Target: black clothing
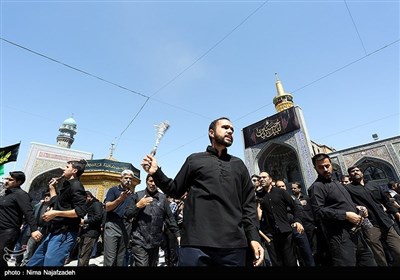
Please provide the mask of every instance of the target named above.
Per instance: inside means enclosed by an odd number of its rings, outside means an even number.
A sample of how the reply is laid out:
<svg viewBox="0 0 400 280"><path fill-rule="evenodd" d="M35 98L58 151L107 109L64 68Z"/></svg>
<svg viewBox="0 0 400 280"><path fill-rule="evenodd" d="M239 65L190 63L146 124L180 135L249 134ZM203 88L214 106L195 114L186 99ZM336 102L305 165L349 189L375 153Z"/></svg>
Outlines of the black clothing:
<svg viewBox="0 0 400 280"><path fill-rule="evenodd" d="M274 266L297 266L297 262L295 254L295 246L293 236L293 230L291 224L297 222L301 223L301 215L302 209L292 198L286 190L280 188L272 187L269 192L265 191L263 192L263 196L260 200L260 208L262 209L263 221L264 221L262 230L269 236L273 238L268 250L273 267Z"/></svg>
<svg viewBox="0 0 400 280"><path fill-rule="evenodd" d="M102 224L103 222L103 215L104 211L105 211L101 202L100 202L95 198L92 199L92 200L87 203L87 218L84 219L84 225L81 231L81 236L84 237L88 237L97 238L100 236Z"/></svg>
<svg viewBox="0 0 400 280"><path fill-rule="evenodd" d="M101 229L103 221L103 215L105 211L101 202L100 202L94 197L89 201L87 203L87 214L84 219L84 223L81 227L79 246L78 266L88 266L90 258L93 248L96 244L99 237L101 233Z"/></svg>
<svg viewBox="0 0 400 280"><path fill-rule="evenodd" d="M10 189L6 189L4 196L0 197L0 230L3 230L12 228L20 230L24 217L26 221L29 225L32 232L37 230L36 222L34 216L33 208L31 204L31 199L28 193L23 190L19 187L15 187Z"/></svg>
<svg viewBox="0 0 400 280"><path fill-rule="evenodd" d="M386 243L393 259L392 266L400 266L400 238L393 228L394 222L390 216L382 208L380 203L376 200L374 195L368 187L368 183L363 186L363 185L353 182L347 185L347 188L352 197L354 202L358 205L361 205L366 207L368 211L368 218L374 227L370 228L363 228L366 240L374 253L376 262L380 266L389 266L382 245L382 241ZM385 206L394 208L388 200L386 200L387 204Z"/></svg>
<svg viewBox="0 0 400 280"><path fill-rule="evenodd" d="M377 266L371 250L365 241L360 230L352 223L346 220L346 212L352 212L357 213L356 205L353 202L349 193L341 183L327 179L319 175L316 180L309 189L310 198L313 211L315 216L319 221L323 232L327 239L332 259L332 266Z"/></svg>
<svg viewBox="0 0 400 280"><path fill-rule="evenodd" d="M179 199L184 193L189 192L185 201L183 228L181 235L181 246L203 246L217 248L246 248L251 240L260 241L257 227L258 223L254 191L247 168L241 159L228 154L226 148L220 157L217 150L208 145L206 152L195 153L189 156L176 176L174 180L167 177L160 168L152 175L157 186L166 194Z"/></svg>
<svg viewBox="0 0 400 280"><path fill-rule="evenodd" d="M308 230L313 231L315 228L314 213L313 215L310 199L307 195L300 194L299 198L295 197L295 198L299 200L303 209L301 218L303 227L306 231Z"/></svg>
<svg viewBox="0 0 400 280"><path fill-rule="evenodd" d="M317 180L312 185L309 189L312 209L316 218L321 220L325 231L332 235L342 231L342 229L352 229L355 225L346 220L346 212L352 212L357 213L356 206L352 200L351 196L342 184L336 181L328 180L321 176L318 176Z"/></svg>
<svg viewBox="0 0 400 280"><path fill-rule="evenodd" d="M393 204L390 200L384 193L381 187L375 186L372 185L367 182L365 185L365 188L369 190L372 193L375 200L382 204L386 208L386 212L390 214L395 214L400 211L398 211L398 210Z"/></svg>
<svg viewBox="0 0 400 280"><path fill-rule="evenodd" d="M163 240L163 227L164 221L169 229L174 233L176 237L180 236L178 227L175 218L172 213L168 202L166 198L165 194L157 191L153 193L151 193L146 189L137 193L138 201L146 195L153 197L153 202L138 211L137 212L136 201L132 201L125 211L126 218L133 218L131 237L131 242L136 245L139 245L145 249L158 248Z"/></svg>
<svg viewBox="0 0 400 280"><path fill-rule="evenodd" d="M354 202L358 205L365 206L368 210L368 218L374 226L376 225L383 229L387 229L393 226L394 222L382 208L379 202L375 198L373 194L367 187L367 185L363 186L363 185L352 182L346 186Z"/></svg>
<svg viewBox="0 0 400 280"><path fill-rule="evenodd" d="M12 251L18 240L21 232L20 228L24 219L29 226L32 232L37 230L37 225L34 216L33 208L31 204L31 199L28 193L23 190L19 187L15 187L5 190L4 196L0 197L0 239L1 237L0 246L0 267L7 267L8 265L6 260L11 257L9 253L5 252L5 248L9 249L9 251Z"/></svg>
<svg viewBox="0 0 400 280"><path fill-rule="evenodd" d="M51 221L44 221L42 217L44 213L48 210L49 204L49 203L40 202L34 206L34 215L37 223L38 229L43 235L43 236L47 234L48 232L49 226L51 225Z"/></svg>
<svg viewBox="0 0 400 280"><path fill-rule="evenodd" d="M56 234L60 232L70 231L71 232L78 232L80 224L80 219L84 217L87 213L86 200L86 193L84 187L78 179L71 179L64 182L61 188L57 191L57 195L51 198L50 204L54 211L55 210L66 211L74 209L78 217L75 218L57 217L53 219L50 228L49 232Z"/></svg>
<svg viewBox="0 0 400 280"><path fill-rule="evenodd" d="M192 247L183 247L178 250L179 257L178 266L180 267L197 266L195 267L216 266L220 266L222 265L231 267L244 266L245 264L245 248L237 248L219 249L207 247L194 248Z"/></svg>
<svg viewBox="0 0 400 280"><path fill-rule="evenodd" d="M16 244L18 240L18 238L20 234L20 229L14 228L10 228L8 229L1 229L0 232L0 263L0 267L7 267L8 265L7 261L12 257L11 252L13 251ZM5 251L7 250L8 252Z"/></svg>
<svg viewBox="0 0 400 280"><path fill-rule="evenodd" d="M265 224L265 228L262 229L267 233L281 233L292 232L291 224L297 222L302 224L301 217L301 206L296 205L295 202L286 190L274 187L273 186L269 192L265 192L263 196L260 201L260 206L262 210L262 214L264 218ZM288 207L290 210L292 215L288 216ZM290 217L293 220L289 220Z"/></svg>

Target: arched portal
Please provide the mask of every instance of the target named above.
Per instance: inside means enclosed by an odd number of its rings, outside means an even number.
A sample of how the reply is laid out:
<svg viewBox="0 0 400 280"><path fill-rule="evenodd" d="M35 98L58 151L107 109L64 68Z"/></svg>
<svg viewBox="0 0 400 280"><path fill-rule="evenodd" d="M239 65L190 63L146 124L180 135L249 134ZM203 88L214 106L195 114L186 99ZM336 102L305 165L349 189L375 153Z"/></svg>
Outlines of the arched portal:
<svg viewBox="0 0 400 280"><path fill-rule="evenodd" d="M301 183L303 187L304 185L302 175L300 170L298 157L295 150L291 147L283 144L273 143L264 151L263 151L259 161L258 162L260 171L266 171L271 176L273 180L282 179L287 184L289 184L296 181ZM290 189L290 186L287 187Z"/></svg>
<svg viewBox="0 0 400 280"><path fill-rule="evenodd" d="M55 177L59 177L63 174L63 170L61 168L57 168L55 169L49 170L42 173L38 175L33 179L29 189L29 193L32 199L34 204L40 201L40 200L47 191L49 191L48 184L51 179ZM62 184L62 181L60 181L59 184Z"/></svg>
<svg viewBox="0 0 400 280"><path fill-rule="evenodd" d="M368 181L370 185L371 184L375 186L385 186L388 182L393 181L397 181L398 179L392 165L385 161L384 160L371 157L363 157L354 165L360 168L364 175L364 180Z"/></svg>

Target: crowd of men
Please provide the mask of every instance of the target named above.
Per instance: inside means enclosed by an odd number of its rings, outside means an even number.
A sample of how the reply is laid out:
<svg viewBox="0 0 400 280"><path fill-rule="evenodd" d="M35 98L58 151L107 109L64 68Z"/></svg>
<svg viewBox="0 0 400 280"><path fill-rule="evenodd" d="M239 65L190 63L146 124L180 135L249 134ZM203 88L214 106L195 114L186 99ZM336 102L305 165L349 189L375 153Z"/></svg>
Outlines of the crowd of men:
<svg viewBox="0 0 400 280"><path fill-rule="evenodd" d="M303 189L299 182L291 182L291 193L287 192L284 180L279 179L273 180L267 172L262 172L258 175L253 175L252 178L259 207L260 227L269 239L265 244L267 254L267 265L280 266L400 266L399 258L400 246L400 230L399 226L400 218L400 184L391 180L384 188L372 185L365 181L362 171L355 165L348 168L348 175L342 176L340 182L332 179L332 164L329 156L325 154L317 154L312 159L318 177L308 190Z"/></svg>
<svg viewBox="0 0 400 280"><path fill-rule="evenodd" d="M348 176L342 176L341 182L333 180L331 158L326 154L317 154L311 159L317 174L315 182L307 188L299 182L288 182L282 178L273 178L263 169L259 174L250 176L242 160L227 153L227 149L233 142L233 126L229 118L223 117L212 121L208 130L210 144L204 152L194 153L188 157L175 178L169 178L159 167L154 154L145 155L141 164L146 174L146 189L136 192L133 183L133 171L123 169L119 182L107 191L105 199L102 203L90 192L86 191L80 180L86 165L86 160L68 161L63 171L63 175L50 181L39 204L32 205L30 195L20 187L25 181L25 174L21 171L12 171L5 180L5 191L0 197L0 266L5 267L9 259L16 256L18 265L31 267L40 266L62 266L76 255L78 266L88 266L90 258L101 253L104 257L103 266L158 266L160 247L165 253L166 265L171 266L308 266L400 266L400 184L392 181L384 188L371 185L364 179L363 173L358 166L348 167Z"/></svg>

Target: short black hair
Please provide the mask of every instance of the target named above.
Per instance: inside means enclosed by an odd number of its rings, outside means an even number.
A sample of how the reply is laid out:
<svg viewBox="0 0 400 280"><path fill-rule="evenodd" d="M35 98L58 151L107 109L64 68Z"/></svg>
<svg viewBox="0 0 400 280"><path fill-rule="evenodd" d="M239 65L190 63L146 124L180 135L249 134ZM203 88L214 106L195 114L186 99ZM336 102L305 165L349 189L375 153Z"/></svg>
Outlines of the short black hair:
<svg viewBox="0 0 400 280"><path fill-rule="evenodd" d="M86 196L88 196L92 198L94 197L92 193L90 191L86 191Z"/></svg>
<svg viewBox="0 0 400 280"><path fill-rule="evenodd" d="M352 166L347 169L348 174L350 174L353 169L358 168L357 166Z"/></svg>
<svg viewBox="0 0 400 280"><path fill-rule="evenodd" d="M312 162L315 168L316 166L316 162L319 161L320 161L326 158L329 159L330 163L331 161L330 156L324 153L320 153L315 155L312 158Z"/></svg>
<svg viewBox="0 0 400 280"><path fill-rule="evenodd" d="M397 183L394 181L390 181L387 185L388 188L390 189L394 189L396 187Z"/></svg>
<svg viewBox="0 0 400 280"><path fill-rule="evenodd" d="M82 160L72 160L67 162L67 164L71 164L73 167L73 168L77 169L77 177L80 177L83 173L85 170L86 164L87 166L87 161L84 159L80 159Z"/></svg>
<svg viewBox="0 0 400 280"><path fill-rule="evenodd" d="M350 176L345 174L340 177L340 181L343 181L346 177L349 178L350 178Z"/></svg>
<svg viewBox="0 0 400 280"><path fill-rule="evenodd" d="M293 186L293 184L298 186L298 188L302 189L302 186L300 182L296 181L292 183Z"/></svg>
<svg viewBox="0 0 400 280"><path fill-rule="evenodd" d="M228 120L230 123L231 121L229 118L225 117L221 117L217 119L216 119L211 122L209 126L209 130L211 130L215 131L216 125L218 121L223 120ZM209 136L210 142L212 142L212 138L210 137Z"/></svg>
<svg viewBox="0 0 400 280"><path fill-rule="evenodd" d="M25 174L23 173L25 172L19 171L13 171L9 172L9 175L18 182L18 181L22 183L19 185L21 185L25 182L26 178Z"/></svg>

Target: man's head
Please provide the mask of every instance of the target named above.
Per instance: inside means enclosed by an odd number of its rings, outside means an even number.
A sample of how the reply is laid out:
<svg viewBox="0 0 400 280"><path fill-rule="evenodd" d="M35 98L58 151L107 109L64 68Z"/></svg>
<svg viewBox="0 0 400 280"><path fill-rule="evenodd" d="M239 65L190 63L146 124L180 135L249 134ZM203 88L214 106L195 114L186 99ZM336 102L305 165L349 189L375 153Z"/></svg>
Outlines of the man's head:
<svg viewBox="0 0 400 280"><path fill-rule="evenodd" d="M292 190L293 195L298 196L301 192L301 184L299 182L296 182L292 183L291 188L291 192Z"/></svg>
<svg viewBox="0 0 400 280"><path fill-rule="evenodd" d="M343 185L347 185L347 184L351 183L350 178L350 176L348 175L342 175L340 179L340 180Z"/></svg>
<svg viewBox="0 0 400 280"><path fill-rule="evenodd" d="M76 160L68 161L66 166L64 169L64 171L63 176L67 178L68 179L75 178L79 178L83 173L87 164L87 161L83 159L80 160Z"/></svg>
<svg viewBox="0 0 400 280"><path fill-rule="evenodd" d="M45 192L47 193L44 193L43 197L43 201L44 203L48 203L50 201L51 197L50 192Z"/></svg>
<svg viewBox="0 0 400 280"><path fill-rule="evenodd" d="M86 202L89 202L93 200L94 198L93 194L89 191L86 191Z"/></svg>
<svg viewBox="0 0 400 280"><path fill-rule="evenodd" d="M133 181L134 175L133 171L128 169L121 171L121 179L120 177L121 186L126 189L129 189L131 186Z"/></svg>
<svg viewBox="0 0 400 280"><path fill-rule="evenodd" d="M280 188L286 190L286 185L284 181L282 180L276 180L276 182L275 186L278 188Z"/></svg>
<svg viewBox="0 0 400 280"><path fill-rule="evenodd" d="M16 187L20 187L25 181L26 178L24 172L20 171L11 171L13 172L9 172L9 176L5 178L5 187L8 189Z"/></svg>
<svg viewBox="0 0 400 280"><path fill-rule="evenodd" d="M394 181L390 181L387 185L387 187L391 190L396 191L394 192L400 193L400 184Z"/></svg>
<svg viewBox="0 0 400 280"><path fill-rule="evenodd" d="M262 189L268 190L271 185L272 179L267 172L264 171L259 174L260 180L260 185L264 188Z"/></svg>
<svg viewBox="0 0 400 280"><path fill-rule="evenodd" d="M230 120L226 117L221 117L211 122L208 133L211 144L215 147L215 145L220 146L229 147L232 145L233 141L233 135L234 129L232 124Z"/></svg>
<svg viewBox="0 0 400 280"><path fill-rule="evenodd" d="M157 187L152 176L149 174L147 174L146 179L146 184L148 192L153 193L157 191Z"/></svg>
<svg viewBox="0 0 400 280"><path fill-rule="evenodd" d="M251 176L251 179L252 183L255 188L260 185L260 177L258 175L254 174Z"/></svg>
<svg viewBox="0 0 400 280"><path fill-rule="evenodd" d="M331 179L333 168L332 166L330 157L326 154L322 153L318 154L316 154L312 159L313 164L318 174L326 179Z"/></svg>
<svg viewBox="0 0 400 280"><path fill-rule="evenodd" d="M352 166L347 169L350 179L352 182L359 183L362 181L363 181L363 172L356 166Z"/></svg>

